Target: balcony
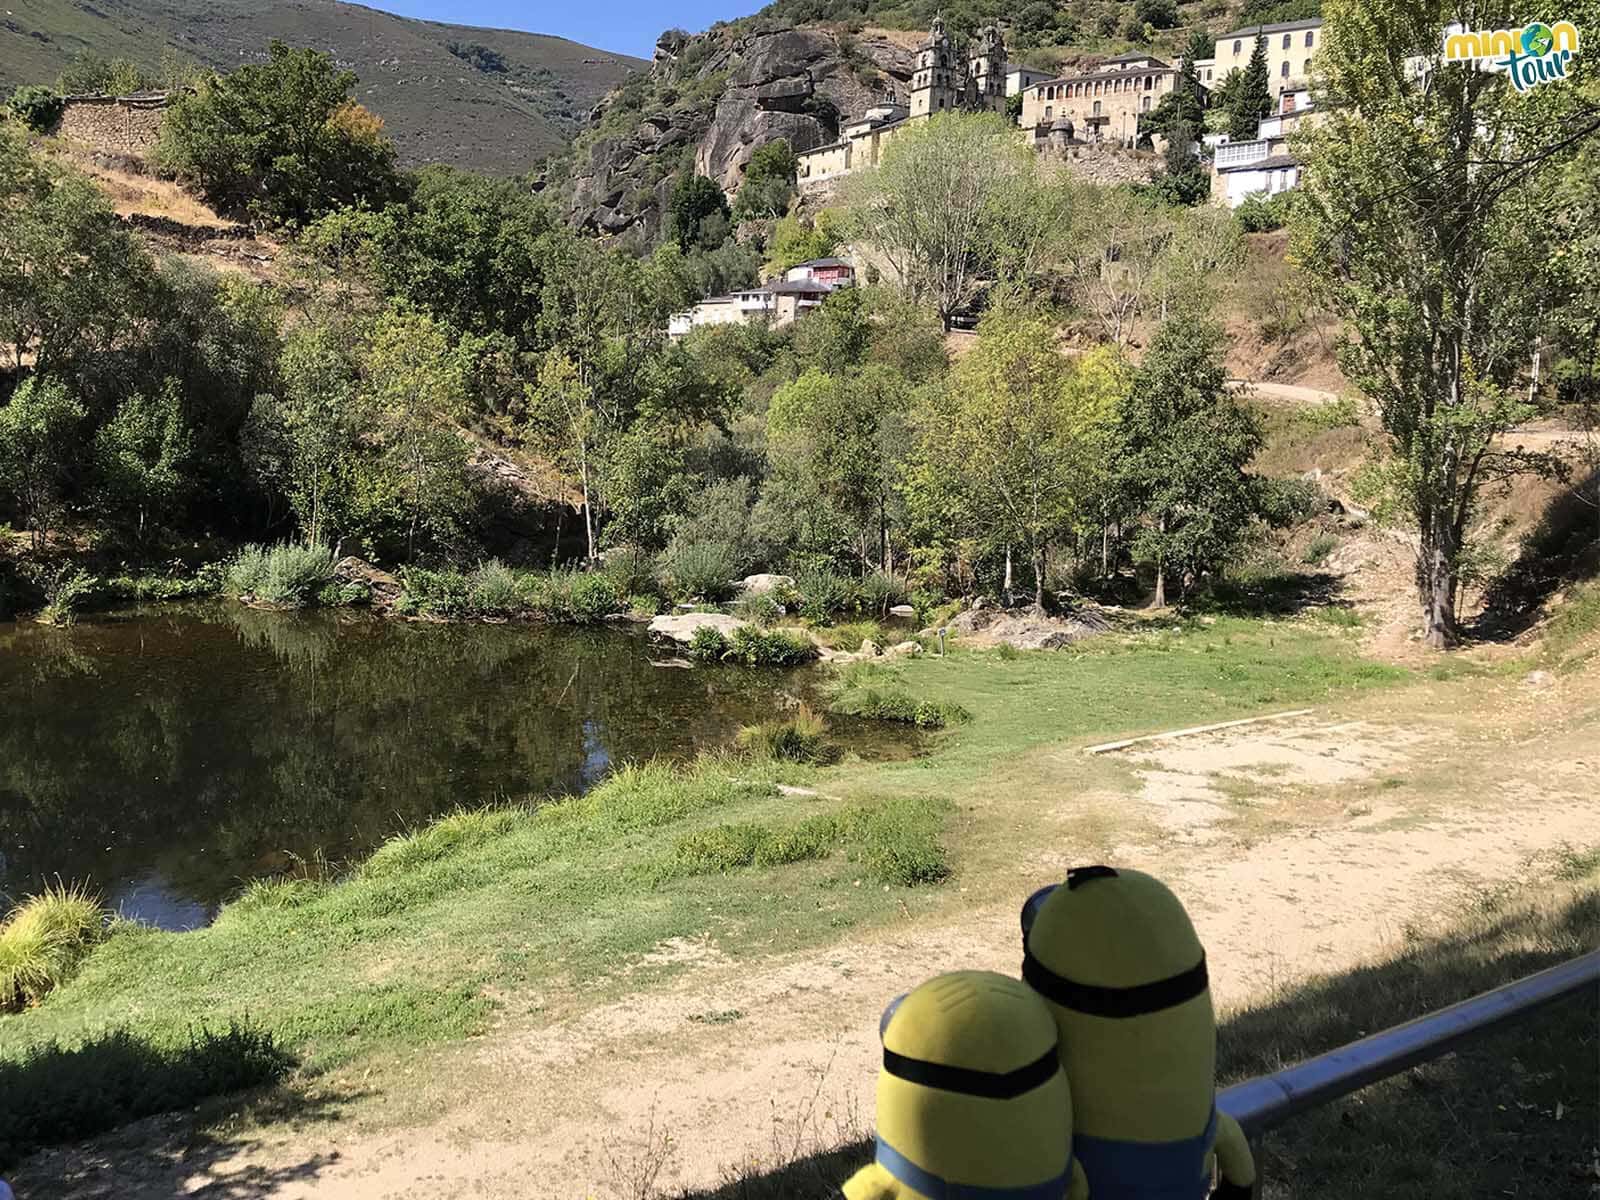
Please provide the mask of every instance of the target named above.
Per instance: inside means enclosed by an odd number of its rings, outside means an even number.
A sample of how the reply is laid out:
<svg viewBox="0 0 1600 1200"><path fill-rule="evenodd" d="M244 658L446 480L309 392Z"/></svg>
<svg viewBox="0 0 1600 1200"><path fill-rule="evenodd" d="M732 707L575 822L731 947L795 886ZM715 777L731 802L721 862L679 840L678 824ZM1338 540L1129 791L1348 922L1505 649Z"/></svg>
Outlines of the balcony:
<svg viewBox="0 0 1600 1200"><path fill-rule="evenodd" d="M1217 147L1215 158L1215 167L1221 169L1243 166L1262 161L1270 156L1270 144L1265 138L1251 141L1230 143Z"/></svg>

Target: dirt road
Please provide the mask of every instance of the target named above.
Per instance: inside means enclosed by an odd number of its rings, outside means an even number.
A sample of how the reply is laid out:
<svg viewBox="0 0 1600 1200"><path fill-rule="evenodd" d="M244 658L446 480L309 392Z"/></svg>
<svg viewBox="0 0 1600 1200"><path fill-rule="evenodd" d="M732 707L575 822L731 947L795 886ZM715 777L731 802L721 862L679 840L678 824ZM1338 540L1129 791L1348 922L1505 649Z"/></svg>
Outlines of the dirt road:
<svg viewBox="0 0 1600 1200"><path fill-rule="evenodd" d="M418 1060L420 1111L400 1097L354 1122L256 1134L235 1142L195 1142L180 1131L158 1145L138 1131L88 1157L62 1152L34 1161L18 1196L279 1198L440 1196L576 1198L632 1195L640 1174L658 1162L662 1188L712 1183L733 1162L772 1161L870 1125L878 1014L886 1001L934 971L965 965L1014 972L1019 962L1016 908L1027 892L1071 864L1048 858L1041 878L1018 878L999 895L972 895L958 919L879 931L821 951L755 962L728 962L711 943L660 948L689 965L677 982L548 1026L506 1027L451 1054ZM1219 1006L1237 1006L1316 971L1337 971L1387 948L1408 923L1426 923L1474 891L1517 876L1533 857L1594 839L1600 808L1591 791L1593 730L1573 729L1521 758L1485 747L1486 726L1458 730L1459 746L1424 745L1404 719L1369 706L1357 713L1334 713L1125 750L1144 787L1134 802L1166 831L1154 842L1122 847L1117 859L1158 870L1184 895L1208 948ZM1456 801L1425 802L1387 784L1474 752L1493 762ZM1277 803L1326 818L1280 837L1252 829ZM1552 701L1512 690L1504 702L1520 710ZM1347 805L1355 793L1395 799Z"/></svg>

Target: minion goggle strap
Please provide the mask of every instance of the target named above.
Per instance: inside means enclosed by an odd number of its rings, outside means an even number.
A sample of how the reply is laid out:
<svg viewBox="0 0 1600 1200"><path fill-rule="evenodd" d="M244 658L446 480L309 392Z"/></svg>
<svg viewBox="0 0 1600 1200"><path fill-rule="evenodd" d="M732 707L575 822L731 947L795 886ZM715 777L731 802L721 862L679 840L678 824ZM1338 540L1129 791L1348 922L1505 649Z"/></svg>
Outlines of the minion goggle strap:
<svg viewBox="0 0 1600 1200"><path fill-rule="evenodd" d="M1148 983L1123 987L1113 987L1080 983L1057 974L1035 957L1026 945L1022 973L1023 979L1039 994L1061 1007L1086 1015L1109 1018L1131 1018L1175 1007L1201 994L1208 986L1208 975L1204 953L1195 966L1170 977Z"/></svg>
<svg viewBox="0 0 1600 1200"><path fill-rule="evenodd" d="M883 1068L886 1073L911 1083L939 1090L995 1100L1013 1099L1047 1083L1059 1069L1058 1048L1053 1043L1049 1050L1037 1060L1006 1073L997 1073L916 1059L898 1054L885 1046L883 1050Z"/></svg>

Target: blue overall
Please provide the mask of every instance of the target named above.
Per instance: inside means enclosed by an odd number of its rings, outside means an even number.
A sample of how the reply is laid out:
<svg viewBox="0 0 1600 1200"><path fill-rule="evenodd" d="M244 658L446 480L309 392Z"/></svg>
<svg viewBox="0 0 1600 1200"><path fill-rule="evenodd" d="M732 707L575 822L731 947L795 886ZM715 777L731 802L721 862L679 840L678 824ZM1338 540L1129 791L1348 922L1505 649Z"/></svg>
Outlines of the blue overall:
<svg viewBox="0 0 1600 1200"><path fill-rule="evenodd" d="M993 1187L949 1182L917 1165L879 1137L877 1141L876 1162L897 1180L932 1200L1064 1200L1071 1181L1069 1152L1069 1174L1038 1184L1014 1188Z"/></svg>
<svg viewBox="0 0 1600 1200"><path fill-rule="evenodd" d="M1211 1182L1206 1160L1216 1138L1217 1114L1214 1106L1204 1132L1192 1138L1169 1142L1149 1143L1094 1137L1075 1130L1072 1147L1088 1179L1090 1200L1203 1200L1209 1193Z"/></svg>

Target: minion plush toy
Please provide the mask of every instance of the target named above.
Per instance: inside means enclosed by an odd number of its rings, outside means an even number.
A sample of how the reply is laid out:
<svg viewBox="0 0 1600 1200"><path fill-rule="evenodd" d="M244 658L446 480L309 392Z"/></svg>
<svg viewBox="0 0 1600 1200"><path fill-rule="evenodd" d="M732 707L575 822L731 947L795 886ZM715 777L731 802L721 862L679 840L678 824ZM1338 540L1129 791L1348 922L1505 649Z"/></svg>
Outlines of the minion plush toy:
<svg viewBox="0 0 1600 1200"><path fill-rule="evenodd" d="M1019 981L986 971L964 971L937 976L889 1005L880 1024L883 1058L877 1090L877 1158L843 1185L845 1200L1062 1200L1087 1196L1082 1172L1071 1157L1071 1096L1060 1064L1055 1023L1037 996Z"/></svg>
<svg viewBox="0 0 1600 1200"><path fill-rule="evenodd" d="M1036 892L1023 907L1024 981L1046 1001L1059 1030L1062 1059L1074 1102L1074 1147L1095 1200L1203 1200L1210 1190L1213 1164L1220 1168L1219 1199L1244 1200L1253 1194L1256 1168L1239 1124L1214 1106L1215 1021L1203 948L1179 899L1157 879L1137 871L1091 866L1070 870L1065 883Z"/></svg>

